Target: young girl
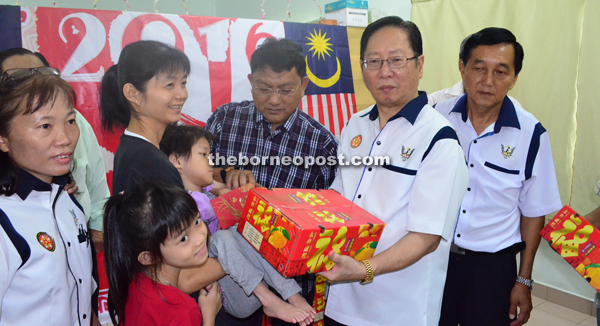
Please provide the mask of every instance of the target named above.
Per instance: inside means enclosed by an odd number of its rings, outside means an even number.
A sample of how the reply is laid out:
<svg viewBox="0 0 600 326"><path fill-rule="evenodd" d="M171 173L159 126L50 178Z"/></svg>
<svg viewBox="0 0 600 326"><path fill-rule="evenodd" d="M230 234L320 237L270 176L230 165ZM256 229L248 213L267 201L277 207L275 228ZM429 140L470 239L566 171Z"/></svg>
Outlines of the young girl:
<svg viewBox="0 0 600 326"><path fill-rule="evenodd" d="M224 307L227 312L239 318L243 318L249 316L262 306L265 314L288 322L309 325L313 320L315 311L300 294L300 288L295 280L285 278L274 268L233 228L217 231L215 213L203 188L213 184L213 170L210 158L210 141L214 138L211 133L197 126L192 126L172 124L167 127L160 144L162 150L181 175L184 186L196 201L202 217L209 225L213 224L211 230L212 236L209 247L210 257L218 257L220 264L228 275L219 281L224 291ZM286 302L282 300L269 290L263 281L276 290Z"/></svg>
<svg viewBox="0 0 600 326"><path fill-rule="evenodd" d="M109 287L108 307L111 318L115 325L214 325L215 317L221 306L221 293L219 284L215 283L200 292L198 303L177 288L179 275L182 268L197 266L205 263L208 257L208 229L201 220L194 200L182 189L176 186L163 184L143 184L111 197L107 202L105 212L105 258Z"/></svg>

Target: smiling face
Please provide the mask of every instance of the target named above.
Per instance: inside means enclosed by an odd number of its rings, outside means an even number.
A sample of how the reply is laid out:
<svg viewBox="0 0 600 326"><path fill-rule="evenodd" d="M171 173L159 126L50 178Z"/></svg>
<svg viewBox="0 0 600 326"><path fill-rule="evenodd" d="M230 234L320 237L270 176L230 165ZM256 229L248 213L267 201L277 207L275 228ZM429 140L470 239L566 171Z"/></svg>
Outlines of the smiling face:
<svg viewBox="0 0 600 326"><path fill-rule="evenodd" d="M208 228L198 215L196 220L180 234L170 236L160 245L160 249L163 260L163 265L176 268L181 268L194 267L203 264L208 257L207 243Z"/></svg>
<svg viewBox="0 0 600 326"><path fill-rule="evenodd" d="M422 55L415 60L410 60L406 67L398 69L392 69L386 61L379 70L369 70L362 68L363 79L366 86L375 100L379 108L392 108L401 109L409 102L418 96L418 81L422 78L424 59ZM404 56L408 58L413 58L414 54L409 41L407 33L401 29L394 27L384 27L373 34L370 38L365 49L364 59L379 59L386 60L391 57Z"/></svg>
<svg viewBox="0 0 600 326"><path fill-rule="evenodd" d="M471 109L500 110L503 101L509 90L513 88L517 80L515 73L514 61L515 53L513 45L503 43L489 46L480 45L473 49L472 54L465 66L462 61L459 61L459 69L461 73L465 89L468 94L467 107Z"/></svg>
<svg viewBox="0 0 600 326"><path fill-rule="evenodd" d="M308 77L300 78L295 67L290 70L277 73L268 68L257 71L247 76L253 87L262 88L270 88L274 90L271 95L264 95L253 89L252 94L257 109L272 125L273 130L286 122L289 117L293 114L299 105L304 94L308 81ZM294 90L291 95L280 95L275 91L279 89Z"/></svg>
<svg viewBox="0 0 600 326"><path fill-rule="evenodd" d="M50 183L53 177L67 174L70 170L74 150L79 137L79 129L75 121L75 112L64 93L58 91L55 101L50 101L34 113L27 115L19 114L11 121L8 134L0 137L0 150L7 153L15 165L25 170L46 183Z"/></svg>
<svg viewBox="0 0 600 326"><path fill-rule="evenodd" d="M155 76L148 81L145 92L135 97L137 102L133 106L140 116L144 120L148 123L163 127L171 123L178 122L181 118L181 112L184 104L188 97L188 92L186 87L187 81L187 77L183 71L179 70L178 72L170 74L162 73Z"/></svg>
<svg viewBox="0 0 600 326"><path fill-rule="evenodd" d="M170 160L174 159L179 160L179 166L176 165L181 175L185 188L191 191L201 191L201 189L213 183L213 164L209 157L210 155L210 143L204 138L200 138L192 147L189 158L188 159L171 157Z"/></svg>

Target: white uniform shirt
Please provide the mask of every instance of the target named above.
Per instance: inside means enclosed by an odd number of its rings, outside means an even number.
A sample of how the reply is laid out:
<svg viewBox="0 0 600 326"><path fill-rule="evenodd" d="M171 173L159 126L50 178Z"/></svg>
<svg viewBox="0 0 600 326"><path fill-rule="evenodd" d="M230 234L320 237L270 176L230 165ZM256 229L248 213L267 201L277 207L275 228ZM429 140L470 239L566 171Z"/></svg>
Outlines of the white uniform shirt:
<svg viewBox="0 0 600 326"><path fill-rule="evenodd" d="M529 217L540 217L562 208L553 162L548 134L539 121L532 115L506 97L496 122L492 124L478 136L475 131L468 116L466 105L467 95L436 104L435 108L450 121L456 130L469 167L469 187L463 201L455 233L454 242L459 246L473 251L496 252L521 241L520 226L521 215Z"/></svg>
<svg viewBox="0 0 600 326"><path fill-rule="evenodd" d="M17 193L9 197L0 195L0 325L46 325L51 326L89 325L92 318L91 311L91 298L96 285L92 278L92 260L90 244L87 237L86 218L78 203L63 190L67 177L55 178L56 183L46 184L25 171L21 171L21 182Z"/></svg>
<svg viewBox="0 0 600 326"><path fill-rule="evenodd" d="M457 141L456 134L448 122L428 104L425 92L420 92L420 96L410 102L380 130L377 106L353 115L342 133L339 152L347 157L358 156L391 156L390 166L340 167L331 188L335 190L386 223L376 254L389 248L410 231L438 235L443 238L437 249L411 266L399 271L376 276L371 284L361 285L357 282L331 285L325 314L336 321L350 325L392 325L431 326L438 325L449 254L450 242L460 204L467 187L468 173L462 151Z"/></svg>

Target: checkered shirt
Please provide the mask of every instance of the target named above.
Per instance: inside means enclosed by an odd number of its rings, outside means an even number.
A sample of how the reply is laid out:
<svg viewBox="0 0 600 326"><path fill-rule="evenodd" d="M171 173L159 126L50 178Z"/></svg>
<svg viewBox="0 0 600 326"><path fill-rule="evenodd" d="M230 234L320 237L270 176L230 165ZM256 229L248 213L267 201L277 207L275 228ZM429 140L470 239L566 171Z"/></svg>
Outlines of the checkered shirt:
<svg viewBox="0 0 600 326"><path fill-rule="evenodd" d="M215 156L234 156L238 159L240 154L250 158L254 156L261 157L269 157L266 165L253 165L239 166L237 168L251 170L260 185L270 188L327 189L334 180L336 167L325 165L319 166L315 164L307 168L291 164L287 166L269 164L270 157L304 157L311 156L315 158L322 156L326 158L330 156L336 157L338 144L331 132L318 122L303 112L297 109L286 122L273 131L272 126L257 109L253 101L245 101L238 103L230 103L217 108L207 122L205 128L216 136L217 140L213 143L212 152ZM222 162L215 162L217 167L222 167Z"/></svg>

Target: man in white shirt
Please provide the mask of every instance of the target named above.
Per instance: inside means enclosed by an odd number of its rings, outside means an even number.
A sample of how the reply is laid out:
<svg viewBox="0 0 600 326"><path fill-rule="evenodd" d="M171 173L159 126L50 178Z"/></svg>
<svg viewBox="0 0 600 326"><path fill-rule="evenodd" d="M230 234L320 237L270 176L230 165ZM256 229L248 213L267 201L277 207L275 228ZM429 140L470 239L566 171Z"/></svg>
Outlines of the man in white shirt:
<svg viewBox="0 0 600 326"><path fill-rule="evenodd" d="M434 326L438 324L451 238L461 200L467 188L468 172L456 134L448 122L427 103L427 94L418 91L418 81L422 77L424 61L421 36L417 26L398 17L385 17L373 23L366 28L361 39L361 59L363 79L377 104L352 116L342 133L339 152L346 157L365 156L390 156L390 164L381 166L340 167L331 188L382 220L386 225L373 258L361 261L331 252L328 258L337 264L331 270L319 274L332 281L325 312L325 324L329 326L342 325L393 325Z"/></svg>
<svg viewBox="0 0 600 326"><path fill-rule="evenodd" d="M521 68L524 54L521 46L511 32L502 28L486 28L470 36L460 54L459 67L466 94L437 104L435 108L451 122L456 131L469 168L469 184L461 206L451 249L440 322L442 326L508 325L517 326L527 323L532 307L531 298L533 261L540 241L539 233L544 225L544 216L561 208L561 204L547 132L536 118L507 97L507 93L515 84ZM516 252L521 252L517 274Z"/></svg>

